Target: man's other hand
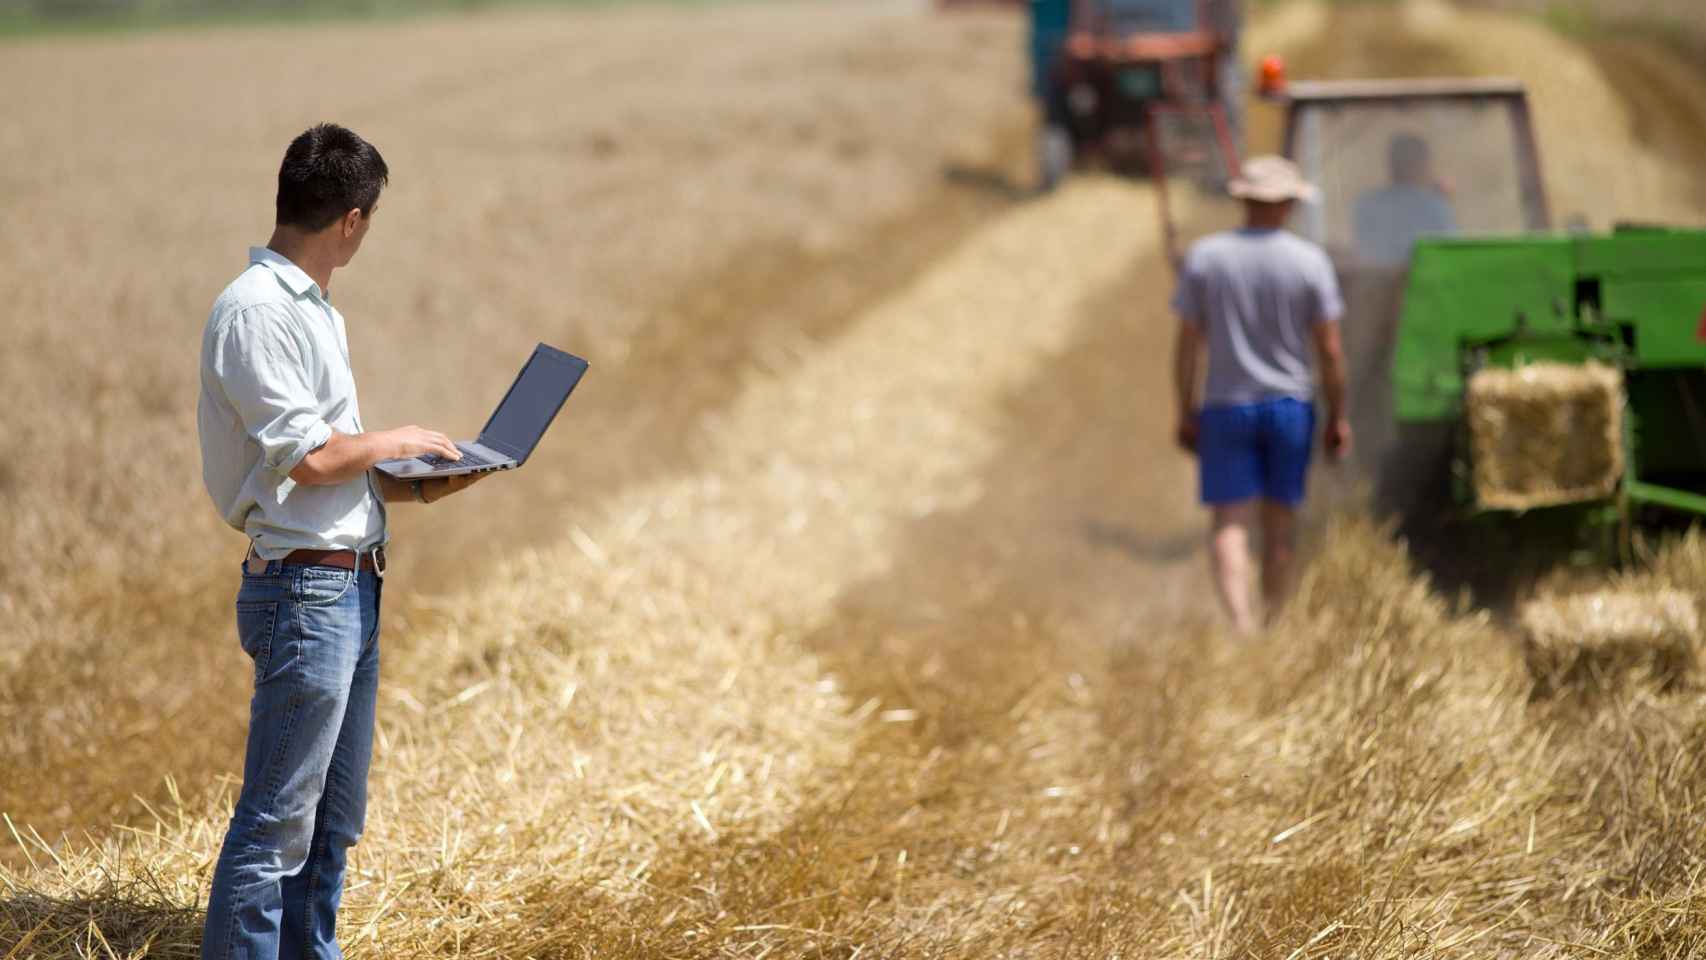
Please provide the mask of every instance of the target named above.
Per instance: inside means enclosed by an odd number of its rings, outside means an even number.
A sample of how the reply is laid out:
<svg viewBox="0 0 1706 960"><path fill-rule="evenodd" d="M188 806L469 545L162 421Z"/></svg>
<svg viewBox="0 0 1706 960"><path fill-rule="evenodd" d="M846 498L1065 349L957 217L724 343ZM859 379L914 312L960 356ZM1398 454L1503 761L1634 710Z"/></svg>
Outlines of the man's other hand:
<svg viewBox="0 0 1706 960"><path fill-rule="evenodd" d="M1181 449L1189 454L1195 455L1198 449L1199 431L1199 419L1192 414L1181 418L1176 430L1176 442Z"/></svg>
<svg viewBox="0 0 1706 960"><path fill-rule="evenodd" d="M467 489L489 474L476 473L460 475L444 478L422 480L422 498L430 504Z"/></svg>
<svg viewBox="0 0 1706 960"><path fill-rule="evenodd" d="M1352 429L1347 418L1340 417L1330 421L1324 433L1324 442L1327 453L1336 462L1342 462L1348 458L1352 449L1353 442Z"/></svg>
<svg viewBox="0 0 1706 960"><path fill-rule="evenodd" d="M382 432L379 435L388 452L386 459L405 459L436 454L452 461L461 460L461 453L445 434L413 425Z"/></svg>

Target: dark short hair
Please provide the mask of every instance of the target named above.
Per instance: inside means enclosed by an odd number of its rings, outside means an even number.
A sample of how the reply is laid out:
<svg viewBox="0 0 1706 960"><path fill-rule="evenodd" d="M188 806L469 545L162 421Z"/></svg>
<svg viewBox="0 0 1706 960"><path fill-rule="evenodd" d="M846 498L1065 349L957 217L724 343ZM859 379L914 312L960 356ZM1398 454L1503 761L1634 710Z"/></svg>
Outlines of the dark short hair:
<svg viewBox="0 0 1706 960"><path fill-rule="evenodd" d="M1413 133L1399 133L1392 138L1389 148L1389 162L1394 179L1406 179L1420 175L1426 171L1431 162L1431 148L1425 139Z"/></svg>
<svg viewBox="0 0 1706 960"><path fill-rule="evenodd" d="M370 214L388 180L388 167L376 148L354 132L337 124L321 123L300 134L288 147L279 171L276 205L276 224L314 231L324 229L353 209L360 209L364 216Z"/></svg>

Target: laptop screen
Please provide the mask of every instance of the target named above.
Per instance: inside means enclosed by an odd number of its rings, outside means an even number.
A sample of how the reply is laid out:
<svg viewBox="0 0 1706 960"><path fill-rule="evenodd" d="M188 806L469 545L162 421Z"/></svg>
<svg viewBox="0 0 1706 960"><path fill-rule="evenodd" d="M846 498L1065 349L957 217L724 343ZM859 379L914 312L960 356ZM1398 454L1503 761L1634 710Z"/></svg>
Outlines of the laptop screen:
<svg viewBox="0 0 1706 960"><path fill-rule="evenodd" d="M540 343L481 433L480 442L522 461L526 460L588 367L587 361Z"/></svg>

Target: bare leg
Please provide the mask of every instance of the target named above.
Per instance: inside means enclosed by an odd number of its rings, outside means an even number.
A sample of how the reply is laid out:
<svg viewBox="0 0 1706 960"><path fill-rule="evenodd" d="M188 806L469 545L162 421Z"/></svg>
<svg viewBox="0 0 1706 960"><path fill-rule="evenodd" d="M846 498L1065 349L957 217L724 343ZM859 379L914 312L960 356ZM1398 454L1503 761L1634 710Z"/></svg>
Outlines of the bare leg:
<svg viewBox="0 0 1706 960"><path fill-rule="evenodd" d="M1263 551L1262 577L1265 621L1271 624L1283 608L1291 590L1296 558L1295 525L1295 509L1288 505L1264 499L1262 503Z"/></svg>
<svg viewBox="0 0 1706 960"><path fill-rule="evenodd" d="M1255 505L1252 500L1243 503L1213 507L1211 546L1213 569L1220 598L1236 629L1243 634L1255 633L1257 625L1251 606L1250 588L1251 558L1249 543L1249 532L1255 518Z"/></svg>

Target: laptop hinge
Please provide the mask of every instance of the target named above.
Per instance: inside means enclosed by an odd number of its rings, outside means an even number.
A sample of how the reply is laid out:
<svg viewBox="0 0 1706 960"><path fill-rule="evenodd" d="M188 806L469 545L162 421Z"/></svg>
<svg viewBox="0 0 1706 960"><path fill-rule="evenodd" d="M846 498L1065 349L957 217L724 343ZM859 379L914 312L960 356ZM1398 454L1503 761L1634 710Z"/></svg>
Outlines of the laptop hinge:
<svg viewBox="0 0 1706 960"><path fill-rule="evenodd" d="M501 443L495 442L483 434L476 439L476 443L519 462L522 458L520 452L516 451Z"/></svg>

